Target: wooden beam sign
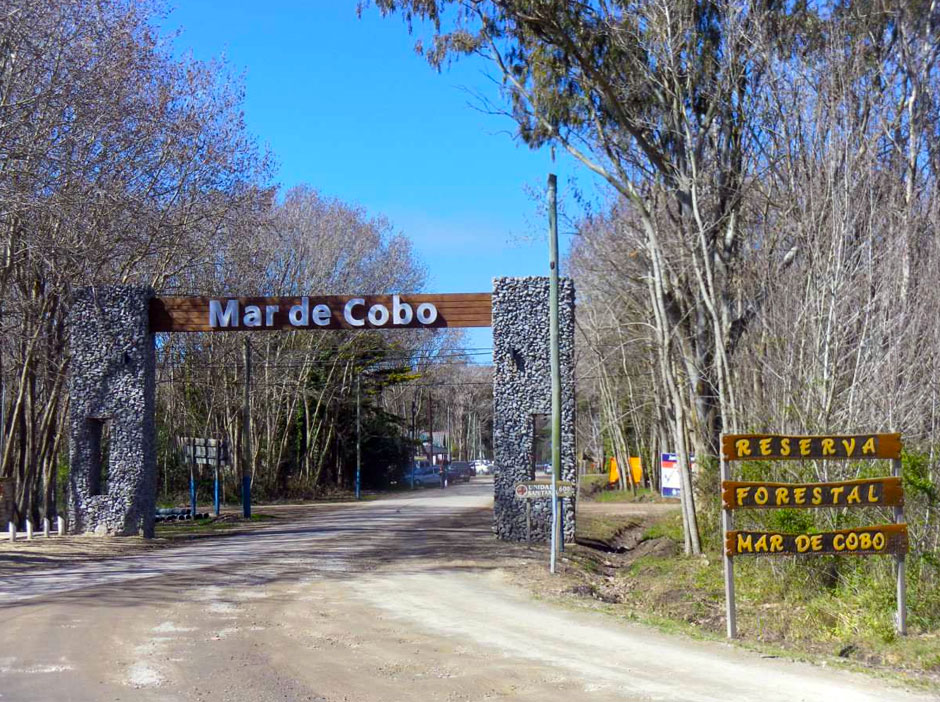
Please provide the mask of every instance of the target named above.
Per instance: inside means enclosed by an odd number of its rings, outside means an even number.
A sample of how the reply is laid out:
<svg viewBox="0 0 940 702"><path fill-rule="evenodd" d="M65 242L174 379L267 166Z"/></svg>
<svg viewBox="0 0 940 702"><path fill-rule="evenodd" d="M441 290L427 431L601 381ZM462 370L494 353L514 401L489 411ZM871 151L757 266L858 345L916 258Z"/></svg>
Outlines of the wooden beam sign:
<svg viewBox="0 0 940 702"><path fill-rule="evenodd" d="M466 327L491 327L491 293L460 293L456 294L373 295L349 296L330 295L293 297L157 297L150 301L149 318L151 332L201 332L312 329L376 329Z"/></svg>
<svg viewBox="0 0 940 702"><path fill-rule="evenodd" d="M722 481L723 508L729 509L754 508L758 509L781 508L810 508L829 507L900 506L904 504L904 496L900 478L894 476L838 482L796 484L790 483Z"/></svg>
<svg viewBox="0 0 940 702"><path fill-rule="evenodd" d="M724 461L836 459L900 459L901 447L901 434L880 434L812 436L793 436L770 434L748 434L744 435L723 435L722 440L722 452Z"/></svg>
<svg viewBox="0 0 940 702"><path fill-rule="evenodd" d="M907 524L901 523L857 528L830 532L793 534L761 531L729 531L726 535L726 555L730 557L745 555L816 555L827 554L856 555L905 554L908 549Z"/></svg>

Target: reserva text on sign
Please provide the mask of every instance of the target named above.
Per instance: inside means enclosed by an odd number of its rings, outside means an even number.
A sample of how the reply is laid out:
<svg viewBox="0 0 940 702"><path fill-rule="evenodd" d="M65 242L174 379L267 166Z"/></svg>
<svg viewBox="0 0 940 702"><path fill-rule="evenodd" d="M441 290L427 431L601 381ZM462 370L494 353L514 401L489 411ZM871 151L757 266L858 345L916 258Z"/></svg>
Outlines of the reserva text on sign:
<svg viewBox="0 0 940 702"><path fill-rule="evenodd" d="M900 434L866 434L865 435L841 436L726 435L722 437L722 452L724 460L836 459L857 459L900 458Z"/></svg>

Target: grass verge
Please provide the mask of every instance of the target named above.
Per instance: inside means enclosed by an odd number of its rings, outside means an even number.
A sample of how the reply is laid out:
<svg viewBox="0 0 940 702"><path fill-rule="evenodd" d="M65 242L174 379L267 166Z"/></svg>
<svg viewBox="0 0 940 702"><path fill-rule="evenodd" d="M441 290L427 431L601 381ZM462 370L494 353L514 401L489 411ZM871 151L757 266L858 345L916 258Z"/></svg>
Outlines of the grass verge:
<svg viewBox="0 0 940 702"><path fill-rule="evenodd" d="M739 644L768 654L806 660L830 662L896 678L933 690L940 690L940 632L916 612L929 611L940 592L912 592L908 637L897 637L894 632L894 594L891 562L887 558L835 559L782 557L778 558L738 558L735 564ZM624 553L611 553L576 545L566 551L561 598L586 600L612 614L697 638L723 639L725 626L723 564L718 551L694 558L682 555L681 515L674 513L664 517L649 516L640 523L625 515L579 514L578 532L593 540L623 542L624 530L642 530L635 547Z"/></svg>

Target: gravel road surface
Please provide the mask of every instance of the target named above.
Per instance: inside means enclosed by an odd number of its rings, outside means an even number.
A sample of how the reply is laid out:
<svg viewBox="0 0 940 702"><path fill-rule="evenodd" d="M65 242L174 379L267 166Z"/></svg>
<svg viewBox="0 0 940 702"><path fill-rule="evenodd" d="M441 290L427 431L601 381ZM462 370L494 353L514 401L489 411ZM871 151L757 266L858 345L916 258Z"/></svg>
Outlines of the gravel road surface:
<svg viewBox="0 0 940 702"><path fill-rule="evenodd" d="M628 700L795 702L801 700L896 702L937 699L924 693L909 693L863 676L761 656L720 644L674 638L598 614L566 611L537 600L507 580L512 558L534 558L533 550L497 545L489 528L492 483L482 482L326 509L304 508L252 533L210 539L145 554L23 572L0 577L0 701L209 700L219 701L316 700L367 702L413 700L527 700L549 702Z"/></svg>

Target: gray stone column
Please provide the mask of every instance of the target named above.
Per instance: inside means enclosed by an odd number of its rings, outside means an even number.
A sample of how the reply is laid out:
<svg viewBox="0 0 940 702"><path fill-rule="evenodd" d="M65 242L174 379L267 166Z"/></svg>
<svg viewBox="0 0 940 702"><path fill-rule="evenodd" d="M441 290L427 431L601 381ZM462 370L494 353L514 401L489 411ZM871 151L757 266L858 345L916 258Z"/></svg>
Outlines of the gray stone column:
<svg viewBox="0 0 940 702"><path fill-rule="evenodd" d="M150 288L101 286L80 289L75 293L68 319L70 352L69 392L70 396L70 462L68 508L70 533L85 533L153 536L156 478L155 409L155 352L153 335L149 332L148 309L153 292ZM102 437L110 435L110 439L104 447Z"/></svg>
<svg viewBox="0 0 940 702"><path fill-rule="evenodd" d="M497 537L506 540L520 541L526 538L525 503L514 496L514 487L519 482L533 479L534 414L551 415L551 387L549 333L549 279L540 277L494 279L492 318L494 353L494 439L495 467L494 490L494 526ZM559 299L560 361L562 388L561 456L562 480L576 481L574 415L575 410L574 365L574 287L571 279L561 279ZM549 499L531 501L531 537L534 542L550 539L551 510ZM565 499L565 541L573 541L575 530L575 501Z"/></svg>

